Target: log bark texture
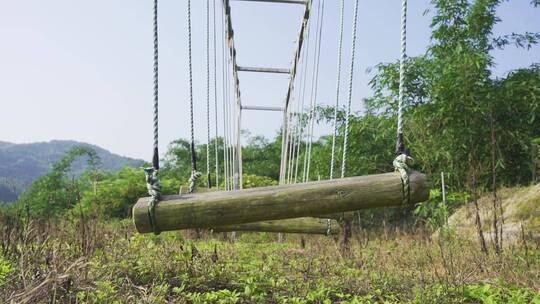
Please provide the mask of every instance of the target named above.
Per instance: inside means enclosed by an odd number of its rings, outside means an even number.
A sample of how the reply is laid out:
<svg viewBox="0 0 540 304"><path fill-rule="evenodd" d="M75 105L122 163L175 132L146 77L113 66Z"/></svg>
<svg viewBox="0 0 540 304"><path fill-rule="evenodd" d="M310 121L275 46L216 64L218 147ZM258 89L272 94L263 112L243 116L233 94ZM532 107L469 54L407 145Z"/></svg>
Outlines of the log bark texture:
<svg viewBox="0 0 540 304"><path fill-rule="evenodd" d="M288 185L266 187L226 192L213 192L189 194L178 196L164 196L155 209L156 227L157 231L167 231L192 228L211 228L216 226L233 225L263 221L296 218L351 211L362 209L382 207L399 206L403 204L403 190L402 181L398 172L389 173ZM424 174L416 172L410 172L410 204L426 201L429 197L429 182ZM133 208L133 219L137 232L144 233L153 232L149 219L148 204L149 198L140 198Z"/></svg>
<svg viewBox="0 0 540 304"><path fill-rule="evenodd" d="M289 219L270 221L265 221L250 223L233 225L219 226L211 229L215 232L245 231L252 232L271 232L290 233L313 234L327 235L328 234L338 234L341 230L339 223L335 220L318 219L312 218L299 218L295 219Z"/></svg>

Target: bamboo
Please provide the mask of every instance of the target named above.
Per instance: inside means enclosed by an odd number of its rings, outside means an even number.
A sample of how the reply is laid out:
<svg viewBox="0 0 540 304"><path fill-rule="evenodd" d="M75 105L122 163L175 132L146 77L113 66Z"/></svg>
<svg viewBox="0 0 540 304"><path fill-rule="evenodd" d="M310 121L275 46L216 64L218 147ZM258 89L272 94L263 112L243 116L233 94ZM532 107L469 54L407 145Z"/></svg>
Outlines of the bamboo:
<svg viewBox="0 0 540 304"><path fill-rule="evenodd" d="M180 196L164 196L155 209L156 231L166 231L193 228L209 228L217 226L232 225L262 221L294 218L351 211L362 209L381 207L400 206L403 202L403 187L400 175L395 173L390 173L305 183L266 187L224 192L213 192L189 194ZM413 171L410 175L410 203L417 203L429 199L429 184L426 175ZM140 198L133 208L133 219L137 230L142 233L153 232L149 221L148 198Z"/></svg>

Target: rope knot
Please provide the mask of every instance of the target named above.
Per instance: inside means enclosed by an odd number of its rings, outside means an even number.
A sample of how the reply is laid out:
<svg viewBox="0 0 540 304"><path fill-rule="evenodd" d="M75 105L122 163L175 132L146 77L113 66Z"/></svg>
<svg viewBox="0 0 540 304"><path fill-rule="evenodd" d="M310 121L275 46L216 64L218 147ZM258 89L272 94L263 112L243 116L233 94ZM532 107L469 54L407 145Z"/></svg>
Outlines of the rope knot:
<svg viewBox="0 0 540 304"><path fill-rule="evenodd" d="M409 174L411 170L409 166L413 165L413 158L406 154L400 154L394 159L393 164L395 171L399 172L401 176L402 183L403 189L403 204L408 204L410 201L410 185Z"/></svg>
<svg viewBox="0 0 540 304"><path fill-rule="evenodd" d="M148 205L148 210L150 225L152 229L155 234L159 234L159 231L157 229L155 215L155 208L161 198L161 194L162 186L158 178L158 170L151 167L147 168L144 168L145 178L146 182L146 186L150 197Z"/></svg>
<svg viewBox="0 0 540 304"><path fill-rule="evenodd" d="M201 175L201 172L194 170L193 170L189 179L189 193L193 193L196 188L198 179Z"/></svg>
<svg viewBox="0 0 540 304"><path fill-rule="evenodd" d="M331 227L332 229L331 224L332 224L331 219L327 219L326 224L327 225L326 230L326 236L329 236L331 233Z"/></svg>

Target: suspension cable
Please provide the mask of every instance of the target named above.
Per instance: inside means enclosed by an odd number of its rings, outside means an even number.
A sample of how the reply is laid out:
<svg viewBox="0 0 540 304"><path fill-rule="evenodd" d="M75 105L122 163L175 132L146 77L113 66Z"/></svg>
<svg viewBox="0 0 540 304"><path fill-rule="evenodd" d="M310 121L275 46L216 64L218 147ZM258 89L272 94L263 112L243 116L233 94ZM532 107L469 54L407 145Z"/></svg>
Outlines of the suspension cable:
<svg viewBox="0 0 540 304"><path fill-rule="evenodd" d="M351 60L349 77L348 98L348 102L346 115L344 136L343 149L343 153L341 171L341 179L345 176L346 171L346 167L348 147L348 143L349 123L350 118L353 88L354 71L355 55L357 32L358 1L359 0L355 0L355 4L353 22L352 38L351 53Z"/></svg>
<svg viewBox="0 0 540 304"><path fill-rule="evenodd" d="M330 172L329 176L330 180L334 178L335 152L336 148L337 126L337 119L339 103L340 92L341 78L341 74L343 46L344 19L344 12L345 0L341 0L340 11L339 37L338 48L337 76L336 83L336 97L334 111L332 144L331 155Z"/></svg>

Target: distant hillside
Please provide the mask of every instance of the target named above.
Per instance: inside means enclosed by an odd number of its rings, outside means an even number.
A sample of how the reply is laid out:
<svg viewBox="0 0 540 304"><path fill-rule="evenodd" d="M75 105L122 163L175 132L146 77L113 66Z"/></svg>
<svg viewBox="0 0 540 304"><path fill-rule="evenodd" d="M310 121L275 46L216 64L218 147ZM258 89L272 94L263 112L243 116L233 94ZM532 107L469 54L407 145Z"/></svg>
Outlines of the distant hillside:
<svg viewBox="0 0 540 304"><path fill-rule="evenodd" d="M116 171L126 166L138 167L142 165L144 161L117 155L97 146L74 141L55 140L48 142L41 142L25 144L16 144L0 141L0 201L7 202L16 200L17 196L23 191L37 178L47 173L52 163L58 161L66 151L75 146L88 146L94 149L101 159L103 164L102 168L106 171ZM74 162L72 169L73 174L77 175L83 172L86 165L86 159L79 159Z"/></svg>

